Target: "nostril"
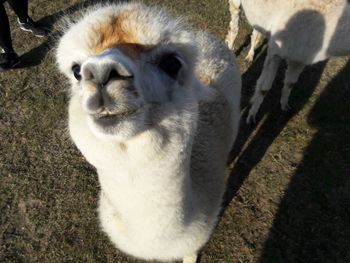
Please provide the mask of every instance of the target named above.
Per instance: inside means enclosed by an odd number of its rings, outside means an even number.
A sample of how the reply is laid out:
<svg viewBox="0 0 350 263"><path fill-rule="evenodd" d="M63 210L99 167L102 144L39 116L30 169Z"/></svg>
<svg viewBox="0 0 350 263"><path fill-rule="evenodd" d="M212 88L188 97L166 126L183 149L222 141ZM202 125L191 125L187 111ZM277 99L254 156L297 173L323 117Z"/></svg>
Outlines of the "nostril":
<svg viewBox="0 0 350 263"><path fill-rule="evenodd" d="M121 76L117 71L116 69L112 69L109 74L108 80L110 80L116 78L120 78Z"/></svg>
<svg viewBox="0 0 350 263"><path fill-rule="evenodd" d="M102 86L103 86L107 85L109 81L114 80L125 80L132 79L133 77L132 75L126 76L125 76L121 74L120 73L117 69L113 68L112 68L109 73L107 78L106 78L102 84Z"/></svg>
<svg viewBox="0 0 350 263"><path fill-rule="evenodd" d="M116 69L112 68L109 73L107 79L104 79L106 80L102 83L102 87L103 86L107 85L110 80L116 79L120 79L121 77L121 76Z"/></svg>

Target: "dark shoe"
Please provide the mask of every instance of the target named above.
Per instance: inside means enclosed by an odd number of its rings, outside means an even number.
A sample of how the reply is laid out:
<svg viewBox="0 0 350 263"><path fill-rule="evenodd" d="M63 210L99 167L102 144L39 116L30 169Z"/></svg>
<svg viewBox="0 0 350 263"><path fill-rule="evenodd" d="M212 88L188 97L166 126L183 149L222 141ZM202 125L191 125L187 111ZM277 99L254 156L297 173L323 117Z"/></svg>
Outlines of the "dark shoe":
<svg viewBox="0 0 350 263"><path fill-rule="evenodd" d="M14 52L7 52L5 53L0 53L0 72L8 70L13 68L20 63L20 59L16 53Z"/></svg>
<svg viewBox="0 0 350 263"><path fill-rule="evenodd" d="M31 32L32 33L36 36L39 37L44 37L48 35L48 30L45 28L41 26L40 26L30 18L28 17L26 21L24 21L24 22L19 19L18 20L19 25L22 30Z"/></svg>

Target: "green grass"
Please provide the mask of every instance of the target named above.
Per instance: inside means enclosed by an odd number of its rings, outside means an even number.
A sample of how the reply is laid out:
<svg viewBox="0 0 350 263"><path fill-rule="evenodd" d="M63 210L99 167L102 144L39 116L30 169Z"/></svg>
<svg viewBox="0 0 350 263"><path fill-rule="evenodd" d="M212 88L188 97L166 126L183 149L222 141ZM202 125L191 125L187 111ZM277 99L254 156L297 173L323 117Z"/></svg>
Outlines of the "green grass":
<svg viewBox="0 0 350 263"><path fill-rule="evenodd" d="M280 112L278 103L284 70L279 71L275 84L261 110L257 125L253 128L242 125L236 147L233 152L226 209L212 238L203 250L201 262L319 262L350 262L350 63L348 58L336 58L322 64L308 67L302 75L290 98L292 110L287 113ZM82 157L69 138L66 125L67 113L67 84L56 68L51 47L53 43L45 39L37 39L17 28L14 14L9 11L15 49L19 54L23 54L27 67L0 74L0 262L140 262L126 256L117 250L100 230L96 212L99 189L96 173ZM163 1L149 0L144 2L163 6L175 15L183 15L196 28L208 30L221 39L225 37L229 20L228 3L222 0ZM56 21L63 11L74 11L79 6L78 1L59 0L55 1L31 0L30 13L34 19L49 23ZM251 67L244 64L243 59L247 51L245 46L238 58L243 75L242 105L246 106L262 67L264 49ZM244 19L237 47L242 45L250 29Z"/></svg>

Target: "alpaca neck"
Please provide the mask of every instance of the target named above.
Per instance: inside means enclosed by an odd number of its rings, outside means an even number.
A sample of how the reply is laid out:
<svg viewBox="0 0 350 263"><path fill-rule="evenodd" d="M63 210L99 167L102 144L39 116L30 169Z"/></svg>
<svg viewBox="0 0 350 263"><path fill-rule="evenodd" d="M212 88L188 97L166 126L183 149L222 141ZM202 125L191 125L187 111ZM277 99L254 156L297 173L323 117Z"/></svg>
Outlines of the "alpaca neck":
<svg viewBox="0 0 350 263"><path fill-rule="evenodd" d="M115 147L116 151L113 165L109 165L107 169L104 167L98 168L99 179L101 184L102 190L108 197L111 203L123 216L128 217L133 220L139 216L147 215L151 218L168 216L173 213L178 213L184 216L188 214L195 196L191 184L190 170L191 154L194 134L196 129L193 118L196 111L192 104L191 109L191 118L187 117L189 111L176 112L172 118L165 120L151 129L140 134L127 142L122 146ZM150 211L155 211L160 207L162 207L161 211L152 215L147 214Z"/></svg>

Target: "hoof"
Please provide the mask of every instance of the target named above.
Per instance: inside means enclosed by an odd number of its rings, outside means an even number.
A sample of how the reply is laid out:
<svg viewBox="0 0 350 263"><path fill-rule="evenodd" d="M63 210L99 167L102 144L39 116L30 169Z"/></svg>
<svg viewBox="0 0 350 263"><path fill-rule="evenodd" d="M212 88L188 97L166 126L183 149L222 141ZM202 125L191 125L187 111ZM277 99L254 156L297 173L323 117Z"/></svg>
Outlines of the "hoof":
<svg viewBox="0 0 350 263"><path fill-rule="evenodd" d="M285 112L291 109L291 108L288 103L281 103L281 110Z"/></svg>
<svg viewBox="0 0 350 263"><path fill-rule="evenodd" d="M229 49L233 51L234 49L234 44L230 41L226 40L225 42Z"/></svg>
<svg viewBox="0 0 350 263"><path fill-rule="evenodd" d="M249 126L250 124L252 125L256 123L256 114L249 113L246 120L246 122Z"/></svg>
<svg viewBox="0 0 350 263"><path fill-rule="evenodd" d="M244 60L247 65L249 65L253 63L254 59L254 57L248 54L245 58Z"/></svg>

